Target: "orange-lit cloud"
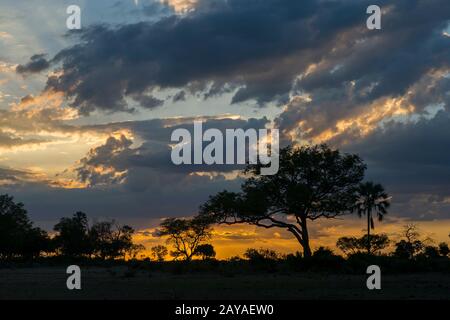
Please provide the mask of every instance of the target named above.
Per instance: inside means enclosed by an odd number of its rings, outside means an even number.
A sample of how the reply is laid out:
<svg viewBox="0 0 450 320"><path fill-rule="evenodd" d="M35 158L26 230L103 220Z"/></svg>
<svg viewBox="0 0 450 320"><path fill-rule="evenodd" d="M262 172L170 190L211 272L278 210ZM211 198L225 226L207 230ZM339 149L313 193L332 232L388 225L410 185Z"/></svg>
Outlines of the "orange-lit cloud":
<svg viewBox="0 0 450 320"><path fill-rule="evenodd" d="M182 13L190 10L194 8L198 1L196 0L159 0L163 3L168 5L174 9L177 13Z"/></svg>
<svg viewBox="0 0 450 320"><path fill-rule="evenodd" d="M242 172L239 170L233 170L229 172L218 172L210 171L206 172L202 171L196 171L189 174L189 176L195 176L208 177L211 179L217 178L218 177L222 177L226 180L233 180L241 176L242 176Z"/></svg>
<svg viewBox="0 0 450 320"><path fill-rule="evenodd" d="M405 94L395 97L385 96L353 108L351 113L343 113L333 119L327 114L327 110L323 110L315 113L309 113L309 110L315 108L315 101L310 95L306 93L292 97L290 101L285 108L283 112L293 112L298 119L289 129L285 130L284 134L292 140L300 144L307 143L323 143L338 139L341 145L369 135L380 126L383 122L401 117L406 119L414 115L420 114L424 110L425 106L416 104L416 100L421 101L416 97L432 96L437 94L433 91L439 87L439 82L446 77L448 77L450 70L447 68L429 70L421 79L410 86ZM313 73L318 69L321 63L310 65L304 75ZM350 97L355 84L351 82L348 89ZM367 94L374 88L368 87ZM322 126L325 129L319 130Z"/></svg>
<svg viewBox="0 0 450 320"><path fill-rule="evenodd" d="M36 96L29 95L21 99L20 103L13 103L11 106L11 112L23 112L23 115L30 119L32 119L43 114L47 115L50 120L72 120L78 118L78 113L76 109L63 106L64 102L64 93L49 90L41 93L40 95Z"/></svg>
<svg viewBox="0 0 450 320"><path fill-rule="evenodd" d="M300 120L296 127L284 133L294 141L301 142L307 136L307 141L314 144L326 142L338 137L349 133L353 136L362 137L366 136L375 130L383 120L389 119L395 116L412 114L416 108L404 97L398 98L382 98L371 103L363 107L359 108L358 113L352 115L346 118L336 120L333 127L328 128L314 134L312 133L314 129L316 118L311 121L305 120ZM312 109L313 103L306 96L293 97L292 104L307 102Z"/></svg>
<svg viewBox="0 0 450 320"><path fill-rule="evenodd" d="M0 31L0 39L11 39L12 37L12 35L4 31Z"/></svg>
<svg viewBox="0 0 450 320"><path fill-rule="evenodd" d="M0 151L5 160L0 160L0 165L12 165L19 170L36 166L43 168L39 176L46 175L45 179L36 179L36 181L43 182L53 187L66 188L87 188L87 183L78 181L72 171L73 166L78 160L85 156L90 149L101 145L110 137L118 137L123 136L134 139L130 130L88 127L76 126L67 124L67 121L79 118L76 110L64 105L64 95L59 92L46 91L37 96L28 95L16 103L11 104L10 110L0 110ZM95 168L95 171L116 176L124 173L112 173L111 168L99 166ZM30 176L30 181L37 176ZM15 181L9 181L12 185Z"/></svg>
<svg viewBox="0 0 450 320"><path fill-rule="evenodd" d="M17 64L13 64L5 62L0 60L0 73L15 73L15 70L17 66Z"/></svg>
<svg viewBox="0 0 450 320"><path fill-rule="evenodd" d="M387 98L380 101L375 101L364 108L360 114L352 116L348 118L336 121L334 128L325 130L311 139L313 143L320 143L328 141L338 136L351 130L358 132L359 136L362 137L366 136L376 129L382 120L388 119L394 116L405 115L412 114L415 110L414 106L408 103L406 99L402 98ZM303 129L306 131L312 129L307 127ZM299 124L301 129L303 124Z"/></svg>

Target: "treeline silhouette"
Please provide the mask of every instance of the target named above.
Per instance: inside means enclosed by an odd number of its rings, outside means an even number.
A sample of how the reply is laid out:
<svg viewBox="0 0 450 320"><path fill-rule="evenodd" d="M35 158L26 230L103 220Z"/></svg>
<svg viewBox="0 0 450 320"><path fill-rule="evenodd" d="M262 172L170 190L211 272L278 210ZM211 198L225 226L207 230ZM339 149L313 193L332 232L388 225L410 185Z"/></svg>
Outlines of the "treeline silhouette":
<svg viewBox="0 0 450 320"><path fill-rule="evenodd" d="M177 274L188 272L218 272L228 276L242 273L263 272L300 272L305 271L362 273L369 264L376 264L383 268L384 272L450 272L449 246L444 241L435 247L431 239L423 238L415 225L406 225L399 241L393 242L385 234L356 237L340 237L335 245L343 252L344 256L339 255L327 248L320 247L307 256L299 252L291 254L281 254L269 248L249 248L242 257L237 256L224 260L216 260L214 246L205 242L211 238L211 227L198 217L191 219L170 219L163 222L157 233L165 237L171 249L161 244L150 248L151 257L138 256L145 246L133 243L132 237L135 232L130 226L117 224L113 221L96 222L90 227L85 213L77 212L71 217L62 218L54 227L54 234L50 235L42 229L33 226L22 203L16 203L10 195L0 195L0 266L13 262L34 262L54 264L77 260L85 264L93 263L105 266L124 264L128 267L127 276L133 276L138 270L164 271ZM370 241L371 252L367 252L367 242ZM175 260L166 261L168 255Z"/></svg>
<svg viewBox="0 0 450 320"><path fill-rule="evenodd" d="M51 237L46 231L33 226L22 203L16 203L10 195L0 195L0 259L5 261L20 260L32 260L42 256L61 256L71 258L95 258L103 260L130 257L135 257L138 252L144 249L142 245L134 244L132 238L134 231L130 226L117 224L113 221L101 221L89 226L87 215L82 212L77 212L71 217L63 217L54 227L55 235Z"/></svg>
<svg viewBox="0 0 450 320"><path fill-rule="evenodd" d="M224 268L233 272L244 270L338 270L359 272L370 264L384 265L386 270L401 270L430 271L450 270L448 244L443 242L436 246L428 239L423 239L414 225L406 226L402 238L395 243L383 234L373 234L375 216L380 222L388 211L392 199L381 184L363 180L367 166L358 155L345 153L329 148L326 144L297 147L290 146L280 149L278 174L267 176L261 174L262 164L250 165L243 171L244 181L239 192L222 191L212 196L200 206L198 214L191 218L170 218L163 220L155 234L165 239L168 246L159 245L150 249L151 257L141 256L145 246L133 243L134 228L111 221L96 222L89 226L87 214L78 211L71 217L64 217L55 225L52 234L33 226L22 203L16 203L10 195L0 195L0 263L24 261L55 261L59 263L76 260L85 263L122 263L139 268L159 268L176 272ZM300 252L283 256L270 249L248 249L244 256L221 261L215 259L216 252L209 242L212 236L212 225L247 224L267 229L276 228L289 232L298 241ZM353 213L366 217L367 233L362 237L341 237L335 245L344 253L343 257L326 248L312 249L310 242L310 224L320 219L330 219ZM170 254L172 261L165 261Z"/></svg>

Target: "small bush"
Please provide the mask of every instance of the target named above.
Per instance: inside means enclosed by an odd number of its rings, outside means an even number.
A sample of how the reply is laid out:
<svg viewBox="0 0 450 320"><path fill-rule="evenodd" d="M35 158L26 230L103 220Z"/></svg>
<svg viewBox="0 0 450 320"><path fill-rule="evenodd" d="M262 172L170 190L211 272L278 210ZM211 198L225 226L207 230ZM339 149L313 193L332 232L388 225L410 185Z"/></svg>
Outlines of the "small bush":
<svg viewBox="0 0 450 320"><path fill-rule="evenodd" d="M262 271L275 272L277 269L277 261L281 258L274 250L259 248L261 249L256 249L248 248L244 254L244 257L247 258L250 264L254 269Z"/></svg>

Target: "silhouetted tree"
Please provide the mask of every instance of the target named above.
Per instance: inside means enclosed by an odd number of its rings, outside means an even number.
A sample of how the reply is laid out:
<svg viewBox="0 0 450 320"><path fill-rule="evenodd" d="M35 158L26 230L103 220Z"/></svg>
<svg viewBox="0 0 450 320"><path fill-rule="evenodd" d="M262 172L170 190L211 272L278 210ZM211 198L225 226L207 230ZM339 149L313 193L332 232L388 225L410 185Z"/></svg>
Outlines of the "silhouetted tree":
<svg viewBox="0 0 450 320"><path fill-rule="evenodd" d="M423 252L423 253L427 258L432 259L438 258L440 255L439 250L437 247L431 246L425 246Z"/></svg>
<svg viewBox="0 0 450 320"><path fill-rule="evenodd" d="M117 257L121 256L125 257L127 253L135 251L141 251L143 250L142 246L133 243L132 237L135 231L131 226L125 225L119 226L121 225L116 225L116 229L113 233L113 247L114 251L111 257Z"/></svg>
<svg viewBox="0 0 450 320"><path fill-rule="evenodd" d="M47 233L39 228L34 227L28 216L23 204L14 202L14 198L8 195L0 195L0 258L9 259L16 257L27 258L31 258L38 257L42 251L49 251L49 239Z"/></svg>
<svg viewBox="0 0 450 320"><path fill-rule="evenodd" d="M360 238L354 237L342 237L337 240L336 246L347 255L355 254L363 250L367 250L367 235ZM382 234L378 235L374 234L375 235L370 235L370 254L374 254L378 253L389 245L390 241L386 234Z"/></svg>
<svg viewBox="0 0 450 320"><path fill-rule="evenodd" d="M198 246L195 252L196 257L197 256L200 256L203 260L210 259L214 258L216 255L213 245L209 244L202 244Z"/></svg>
<svg viewBox="0 0 450 320"><path fill-rule="evenodd" d="M47 232L39 228L33 228L25 234L25 241L23 251L23 256L33 259L39 257L43 252L48 253L53 253L54 249L52 242L47 233Z"/></svg>
<svg viewBox="0 0 450 320"><path fill-rule="evenodd" d="M401 258L413 259L412 258L423 250L425 245L423 241L419 239L420 234L416 225L414 224L408 224L403 227L403 239L395 244L395 250L393 255Z"/></svg>
<svg viewBox="0 0 450 320"><path fill-rule="evenodd" d="M312 257L319 258L327 258L333 256L335 256L332 250L328 248L321 246L313 253Z"/></svg>
<svg viewBox="0 0 450 320"><path fill-rule="evenodd" d="M408 242L413 242L417 240L419 240L420 234L418 230L417 225L413 224L408 224L404 226L403 227L402 235L406 240Z"/></svg>
<svg viewBox="0 0 450 320"><path fill-rule="evenodd" d="M260 248L260 249L249 248L245 251L244 256L245 258L253 262L257 262L267 260L275 260L279 259L279 256L276 251L269 249Z"/></svg>
<svg viewBox="0 0 450 320"><path fill-rule="evenodd" d="M12 196L0 195L0 259L9 259L17 257L30 258L38 257L42 252L57 253L71 257L90 256L94 254L103 258L113 258L130 256L134 257L146 247L132 243L132 237L134 230L128 226L120 226L110 222L99 222L89 228L88 219L85 213L77 212L70 218L63 217L53 228L57 233L53 239L49 238L47 233L41 229L33 226L29 219L22 203L15 203Z"/></svg>
<svg viewBox="0 0 450 320"><path fill-rule="evenodd" d="M370 230L374 228L373 214L377 215L379 221L382 221L384 215L387 214L387 210L390 205L390 199L389 195L385 192L383 186L379 184L375 184L372 182L366 182L360 184L358 188L358 199L356 203L356 210L360 218L364 213L367 217L367 232L366 243L367 251L370 255L371 251L371 243Z"/></svg>
<svg viewBox="0 0 450 320"><path fill-rule="evenodd" d="M355 237L340 237L335 245L343 252L347 255L351 255L360 252L360 239Z"/></svg>
<svg viewBox="0 0 450 320"><path fill-rule="evenodd" d="M126 250L125 248L125 253L132 259L136 259L137 255L146 249L144 245L140 244L136 244L132 243Z"/></svg>
<svg viewBox="0 0 450 320"><path fill-rule="evenodd" d="M363 178L366 167L361 159L357 155L343 154L324 145L318 146L306 146L299 148L286 147L280 150L280 165L278 173L274 175L260 175L261 165L249 165L245 171L250 176L241 187L242 191L239 193L224 191L212 196L200 209L200 216L207 217L214 223L225 224L246 223L266 228L282 228L292 233L301 245L305 256L311 255L307 222L323 218L333 218L351 212L356 200L356 189Z"/></svg>
<svg viewBox="0 0 450 320"><path fill-rule="evenodd" d="M360 238L360 248L367 247L367 243L369 243L369 254L376 254L381 252L381 251L389 246L390 241L387 235L385 234L381 234L379 235L376 234L372 235L364 235L364 236Z"/></svg>
<svg viewBox="0 0 450 320"><path fill-rule="evenodd" d="M171 254L175 259L182 257L184 260L189 261L193 258L199 245L211 237L211 229L208 221L207 220L198 217L191 219L185 219L169 218L164 220L161 224L156 234L161 237L166 236L167 238L167 243L172 245L174 249Z"/></svg>
<svg viewBox="0 0 450 320"><path fill-rule="evenodd" d="M395 244L395 249L393 255L400 258L407 259L412 259L414 255L414 254L417 250L415 249L414 245L417 245L417 243L410 243L404 240L401 240ZM420 248L422 248L421 242L420 244Z"/></svg>
<svg viewBox="0 0 450 320"><path fill-rule="evenodd" d="M63 255L71 257L79 257L85 255L90 255L93 251L93 247L89 235L89 229L88 220L86 214L82 212L76 212L71 219L66 217L60 219L60 222L54 226L54 230L58 233L55 237L54 240Z"/></svg>
<svg viewBox="0 0 450 320"><path fill-rule="evenodd" d="M151 248L151 252L152 256L155 260L159 262L163 262L168 254L168 250L166 246L162 245L158 245Z"/></svg>
<svg viewBox="0 0 450 320"><path fill-rule="evenodd" d="M138 247L134 247L132 240L132 236L135 231L130 226L124 225L125 226L116 225L114 221L104 221L95 223L90 230L89 234L91 242L93 246L93 253L97 256L103 259L114 259L120 257L125 258L125 255L133 249L138 249Z"/></svg>
<svg viewBox="0 0 450 320"><path fill-rule="evenodd" d="M443 257L447 257L449 255L450 251L450 249L447 243L443 242L439 243L439 251L440 255L445 256Z"/></svg>

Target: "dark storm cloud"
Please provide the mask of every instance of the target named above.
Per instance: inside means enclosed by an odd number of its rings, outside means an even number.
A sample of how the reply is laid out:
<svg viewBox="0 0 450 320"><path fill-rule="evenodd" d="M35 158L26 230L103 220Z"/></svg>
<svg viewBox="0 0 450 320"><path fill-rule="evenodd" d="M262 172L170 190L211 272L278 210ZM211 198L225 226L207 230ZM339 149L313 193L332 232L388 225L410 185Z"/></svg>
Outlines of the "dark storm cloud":
<svg viewBox="0 0 450 320"><path fill-rule="evenodd" d="M133 98L135 101L139 102L140 106L147 109L153 109L157 107L161 106L164 104L164 100L158 99L152 96L143 94L137 94L139 95L134 95Z"/></svg>
<svg viewBox="0 0 450 320"><path fill-rule="evenodd" d="M51 61L62 65L62 75L49 77L47 88L63 91L83 113L88 113L96 108L111 111L130 111L124 97L131 97L160 88L180 88L187 87L203 90L209 84L213 83L214 92L220 92L226 87L240 87L232 101L236 103L252 99L262 104L271 101L282 103L286 102L295 77L311 63L319 60L332 48L340 33L348 29L365 25L365 9L370 1L348 1L341 3L330 1L293 1L281 0L251 1L231 0L199 1L194 11L184 15L166 17L155 23L138 23L111 28L103 26L95 26L82 30L79 44L61 51Z"/></svg>
<svg viewBox="0 0 450 320"><path fill-rule="evenodd" d="M174 95L172 101L175 102L184 101L186 98L186 94L184 90L183 90L181 91L180 91Z"/></svg>
<svg viewBox="0 0 450 320"><path fill-rule="evenodd" d="M111 130L115 127L119 129L129 129L143 141L138 147L132 147L132 141L123 136L119 137L110 137L105 144L91 150L86 157L80 160L76 170L79 180L86 183L90 186L115 184L122 183L132 191L141 191L148 188L148 180L156 179L162 183L176 184L186 178L189 174L197 172L218 172L221 180L220 174L234 170L243 169L245 165L222 165L190 164L174 165L171 159L171 144L177 144L171 140L171 135L174 130L182 128L188 130L194 140L193 125L194 118L181 118L179 119L153 120L119 123L101 126L87 127L85 129ZM213 128L220 130L225 138L225 129L263 129L268 122L267 118L259 119L219 119L206 117L203 123L203 131Z"/></svg>
<svg viewBox="0 0 450 320"><path fill-rule="evenodd" d="M363 157L369 161L379 172L382 180L396 185L406 192L429 191L450 194L450 147L450 113L446 111L440 111L431 119L424 118L416 122L410 123L392 122L386 123L384 127L379 129L361 141L348 146L344 149L357 151Z"/></svg>
<svg viewBox="0 0 450 320"><path fill-rule="evenodd" d="M352 142L364 135L363 128L356 125L349 127L343 132L338 132L336 125L339 120L349 120L359 118L366 125L376 126L390 117L395 115L395 112L400 110L400 105L405 111L413 107L412 112L418 115L426 115L428 107L439 106L450 108L450 80L447 69L437 72L433 72L433 68L430 64L430 72L423 75L417 80L409 84L406 92L400 92L396 95L378 96L379 100L368 100L356 98L357 90L349 83L343 84L341 88L330 88L326 89L320 88L313 90L310 100L296 97L289 102L286 108L275 121L282 131L282 138L286 144L292 141L288 134L291 130L297 130L300 137L306 140L310 140L326 130L331 130L337 134L333 138L328 139L327 143L338 146ZM394 103L392 99L397 99L398 109L394 106L388 107L389 103ZM299 125L300 120L304 122L303 127ZM371 115L374 120L370 122Z"/></svg>
<svg viewBox="0 0 450 320"><path fill-rule="evenodd" d="M312 71L304 75L296 82L294 90L308 95L310 100L294 100L289 103L286 111L281 114L277 122L281 129L286 133L297 128L300 121L304 121L305 129L300 135L305 139L309 139L328 129L333 129L337 122L371 111L376 111L377 106L369 105L375 101L400 97L410 94L420 99L409 99L415 105L415 112L420 113L429 105L443 102L448 103L448 81L443 74L438 82L431 79L430 74L437 70L447 70L450 66L450 39L442 34L450 19L450 1L434 1L395 1L381 6L388 11L382 17L382 29L378 31L368 31L361 27L341 33L333 45L333 50L326 53ZM353 129L356 136L361 133Z"/></svg>
<svg viewBox="0 0 450 320"><path fill-rule="evenodd" d="M222 165L190 164L175 166L170 157L170 150L169 143L175 144L178 142L170 142L171 133L175 130L180 128L187 129L190 133L194 141L193 122L194 119L185 118L179 123L167 121L164 125L164 128L157 134L154 126L150 131L147 127L142 127L142 122L140 128L134 128L135 132L147 140L140 148L138 154L130 159L132 165L155 168L165 171L178 172L184 174L188 174L194 172L226 172L243 169L244 165L236 165L228 164ZM245 131L249 129L264 129L268 122L267 118L257 119L252 118L247 120L239 119L216 119L212 117L205 119L202 126L203 132L211 128L218 129L222 134L224 138L224 150L223 154L226 154L225 149L226 129L242 129ZM204 147L210 142L204 142L202 147ZM194 155L193 145L190 152ZM234 151L236 155L237 143ZM159 140L154 138L159 136Z"/></svg>
<svg viewBox="0 0 450 320"><path fill-rule="evenodd" d="M46 54L36 54L38 55L33 55L28 63L24 65L18 65L16 69L16 72L21 74L34 73L40 72L50 67L50 65L49 61L45 58Z"/></svg>
<svg viewBox="0 0 450 320"><path fill-rule="evenodd" d="M81 182L88 183L89 186L100 185L108 185L121 182L123 181L126 168L118 168L117 163L117 157L124 157L126 154L131 152L130 147L133 142L122 135L119 138L109 137L104 145L102 145L91 150L86 157L82 158L79 165L75 170Z"/></svg>
<svg viewBox="0 0 450 320"><path fill-rule="evenodd" d="M431 119L423 118L416 122L401 123L393 121L385 124L384 128L379 129L369 136L356 143L347 145L343 150L360 154L368 164L368 174L367 179L371 179L381 182L385 185L388 191L394 195L393 209L399 216L420 217L429 219L440 218L450 218L450 148L450 112L441 110Z"/></svg>

